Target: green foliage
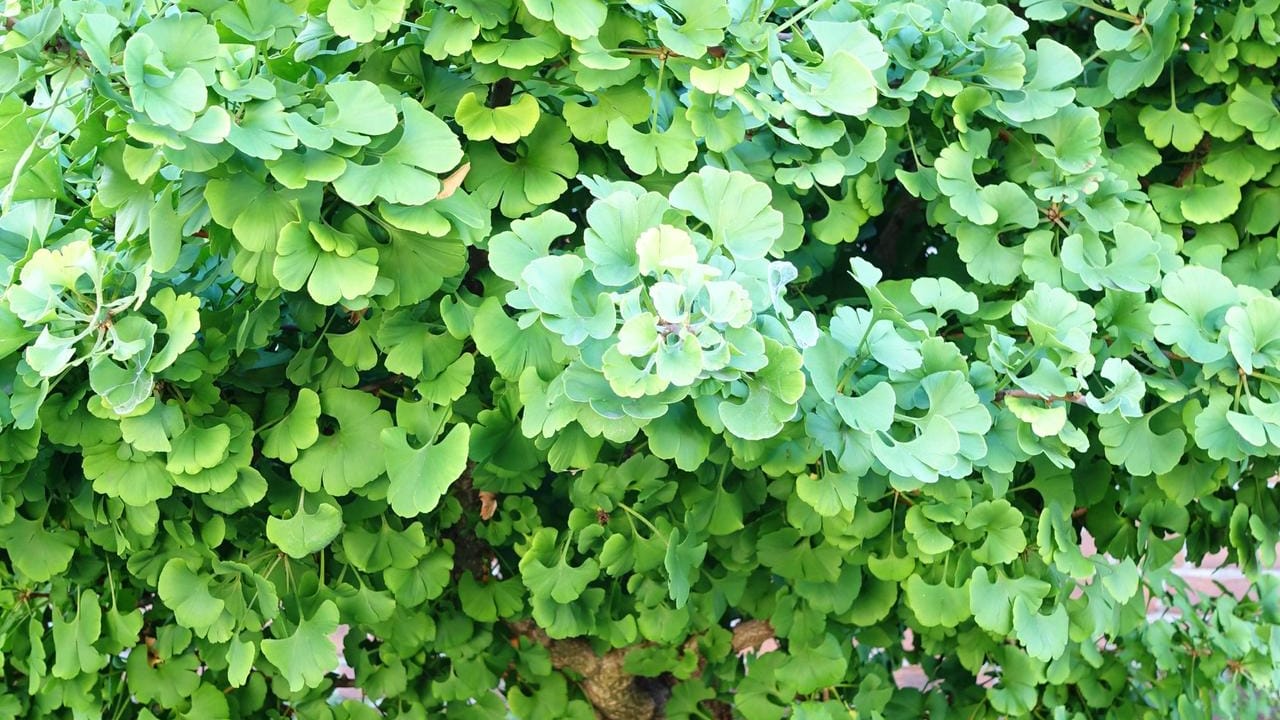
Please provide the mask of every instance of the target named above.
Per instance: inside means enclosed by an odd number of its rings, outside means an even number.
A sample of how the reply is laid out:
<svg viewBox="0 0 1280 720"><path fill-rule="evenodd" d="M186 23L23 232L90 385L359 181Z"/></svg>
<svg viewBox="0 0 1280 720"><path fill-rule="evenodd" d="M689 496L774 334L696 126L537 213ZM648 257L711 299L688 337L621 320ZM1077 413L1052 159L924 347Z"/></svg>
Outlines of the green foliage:
<svg viewBox="0 0 1280 720"><path fill-rule="evenodd" d="M4 3L0 54L0 718L742 718L1253 717L1280 685L1280 583L1273 574L1280 524L1280 238L1280 2L1269 0L792 1L610 0L40 0ZM1172 566L1224 551L1252 583L1244 597L1195 594ZM925 690L898 684L903 664L920 665L930 680Z"/></svg>

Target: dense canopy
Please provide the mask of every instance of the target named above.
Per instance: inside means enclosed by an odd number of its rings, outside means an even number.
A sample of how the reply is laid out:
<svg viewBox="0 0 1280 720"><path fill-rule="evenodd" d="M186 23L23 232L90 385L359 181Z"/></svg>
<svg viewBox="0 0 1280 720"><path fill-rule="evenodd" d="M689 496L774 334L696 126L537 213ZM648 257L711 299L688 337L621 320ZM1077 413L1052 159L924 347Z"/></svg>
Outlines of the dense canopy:
<svg viewBox="0 0 1280 720"><path fill-rule="evenodd" d="M576 719L1253 718L1280 683L1280 576L1272 574L1280 533L1280 239L1280 0L812 0L6 0L0 53L0 718ZM1224 551L1253 583L1246 596L1194 594L1173 567ZM924 689L894 673L919 665Z"/></svg>

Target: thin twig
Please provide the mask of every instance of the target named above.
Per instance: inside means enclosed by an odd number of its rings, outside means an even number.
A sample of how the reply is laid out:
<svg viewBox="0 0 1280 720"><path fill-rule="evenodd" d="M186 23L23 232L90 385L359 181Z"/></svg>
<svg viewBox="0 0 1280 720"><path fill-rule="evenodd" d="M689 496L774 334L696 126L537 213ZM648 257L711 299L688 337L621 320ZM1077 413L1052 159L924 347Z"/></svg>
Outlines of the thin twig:
<svg viewBox="0 0 1280 720"><path fill-rule="evenodd" d="M1037 400L1049 404L1056 402L1067 402L1081 405L1085 404L1085 395L1078 393L1072 393L1064 395L1041 395L1018 389L1005 389L997 392L995 396L996 402L1007 397L1012 397L1033 400Z"/></svg>

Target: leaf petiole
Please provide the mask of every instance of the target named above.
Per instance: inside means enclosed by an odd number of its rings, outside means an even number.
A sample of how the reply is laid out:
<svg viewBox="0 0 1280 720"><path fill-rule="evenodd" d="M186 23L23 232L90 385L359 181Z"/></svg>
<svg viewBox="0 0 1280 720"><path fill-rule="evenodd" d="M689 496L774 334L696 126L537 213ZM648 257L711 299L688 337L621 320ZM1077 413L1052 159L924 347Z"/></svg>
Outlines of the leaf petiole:
<svg viewBox="0 0 1280 720"><path fill-rule="evenodd" d="M620 502L616 504L630 515L637 519L646 526L658 537L665 543L669 542L667 536L660 531L652 522L636 511L631 506Z"/></svg>
<svg viewBox="0 0 1280 720"><path fill-rule="evenodd" d="M784 33L801 20L807 16L826 6L830 0L817 0L801 10L784 22L774 33L778 34Z"/></svg>

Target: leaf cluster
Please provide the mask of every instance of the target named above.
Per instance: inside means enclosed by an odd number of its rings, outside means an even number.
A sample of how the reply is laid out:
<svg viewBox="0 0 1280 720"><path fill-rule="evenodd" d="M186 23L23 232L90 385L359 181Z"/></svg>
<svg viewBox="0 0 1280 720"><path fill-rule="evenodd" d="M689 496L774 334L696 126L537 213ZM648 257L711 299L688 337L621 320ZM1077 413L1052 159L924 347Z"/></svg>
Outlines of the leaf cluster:
<svg viewBox="0 0 1280 720"><path fill-rule="evenodd" d="M1280 489L1280 117L1278 0L974 0L705 2L698 0L37 0L4 4L0 66L0 718L727 718L1199 718L1241 716L1245 693L1275 694L1280 678ZM1174 568L1212 556L1237 564L1251 585L1243 596L1194 592ZM904 664L923 668L925 688L900 681Z"/></svg>

